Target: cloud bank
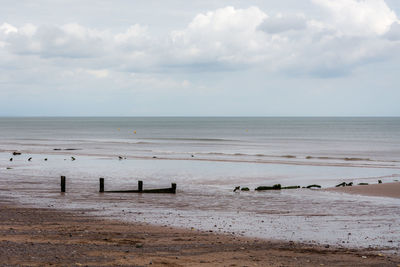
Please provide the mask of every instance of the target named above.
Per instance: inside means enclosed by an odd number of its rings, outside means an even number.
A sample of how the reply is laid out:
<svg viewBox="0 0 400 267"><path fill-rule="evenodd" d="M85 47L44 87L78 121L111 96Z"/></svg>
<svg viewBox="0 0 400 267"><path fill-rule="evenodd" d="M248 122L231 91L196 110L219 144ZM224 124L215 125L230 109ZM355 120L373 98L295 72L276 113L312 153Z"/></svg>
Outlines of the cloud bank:
<svg viewBox="0 0 400 267"><path fill-rule="evenodd" d="M255 67L263 68L267 72L276 72L323 77L334 77L348 74L359 66L379 60L384 60L394 53L399 52L400 44L400 23L394 11L387 6L384 0L312 0L313 4L325 15L317 19L301 13L293 14L269 14L256 6L240 9L229 6L196 15L186 27L169 32L162 36L152 34L151 29L144 25L135 24L122 32L113 32L108 29L92 29L75 23L62 25L37 25L27 24L19 26L6 22L0 25L0 52L3 58L3 67L12 61L17 61L24 66L38 64L55 69L60 63L68 70L86 69L86 74L99 78L107 77L117 72L203 71L227 71Z"/></svg>

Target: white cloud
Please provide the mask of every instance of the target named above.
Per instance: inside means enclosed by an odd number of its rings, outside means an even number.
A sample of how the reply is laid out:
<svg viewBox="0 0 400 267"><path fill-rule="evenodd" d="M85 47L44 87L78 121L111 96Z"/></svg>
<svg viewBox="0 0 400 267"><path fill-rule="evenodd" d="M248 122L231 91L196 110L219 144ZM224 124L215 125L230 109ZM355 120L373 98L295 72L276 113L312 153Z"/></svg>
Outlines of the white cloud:
<svg viewBox="0 0 400 267"><path fill-rule="evenodd" d="M329 25L342 34L352 35L353 36L376 35L381 35L387 32L393 22L397 21L397 17L394 11L388 7L384 0L311 0L316 4L323 8L328 13L329 17L328 25Z"/></svg>
<svg viewBox="0 0 400 267"><path fill-rule="evenodd" d="M18 29L12 25L11 25L7 23L3 23L0 27L0 31L5 34L15 33L18 32Z"/></svg>
<svg viewBox="0 0 400 267"><path fill-rule="evenodd" d="M145 40L150 38L149 36L147 27L139 25L140 24L136 24L131 26L123 33L119 33L114 36L114 39L117 44L129 44L134 43L141 40Z"/></svg>
<svg viewBox="0 0 400 267"><path fill-rule="evenodd" d="M135 24L120 32L113 32L108 29L92 29L76 23L61 25L48 25L38 26L31 24L25 24L19 27L4 22L0 27L0 47L2 54L8 53L18 58L22 65L29 60L34 65L61 66L67 70L85 69L87 74L99 78L109 77L111 72L127 72L206 71L211 72L221 70L227 71L255 66L263 68L267 71L277 71L325 76L334 76L346 74L358 66L376 60L382 60L394 51L399 51L400 27L396 14L389 8L383 0L311 0L329 15L319 19L302 14L287 14L269 15L258 7L253 7L238 9L230 6L199 14L182 29L173 31L163 37L153 34L147 26Z"/></svg>
<svg viewBox="0 0 400 267"><path fill-rule="evenodd" d="M19 30L20 33L26 36L32 37L36 32L37 31L37 27L34 25L30 23L23 25Z"/></svg>
<svg viewBox="0 0 400 267"><path fill-rule="evenodd" d="M172 32L171 37L171 47L172 57L176 57L184 62L189 62L194 60L198 63L217 62L226 62L235 63L252 62L260 60L262 56L259 51L265 49L268 44L267 38L261 33L257 31L257 26L268 16L257 7L252 7L245 9L237 9L229 7L219 9L202 14L198 14L185 29Z"/></svg>
<svg viewBox="0 0 400 267"><path fill-rule="evenodd" d="M83 70L86 72L91 75L95 76L97 78L105 78L109 76L109 71L105 69L97 70L93 70L89 69L87 70Z"/></svg>
<svg viewBox="0 0 400 267"><path fill-rule="evenodd" d="M277 16L268 18L264 20L264 21L259 27L259 29L272 34L279 33L292 30L296 31L298 30L302 30L306 28L306 19L304 15L286 15L278 14Z"/></svg>
<svg viewBox="0 0 400 267"><path fill-rule="evenodd" d="M29 55L38 55L44 58L59 57L69 57L74 58L95 56L100 51L106 48L104 42L108 33L89 29L77 24L68 24L61 26L45 26L37 27L31 24L26 24L18 28L9 24L3 24L4 32L7 32L6 36L2 36L2 41L8 43L11 51L16 54Z"/></svg>

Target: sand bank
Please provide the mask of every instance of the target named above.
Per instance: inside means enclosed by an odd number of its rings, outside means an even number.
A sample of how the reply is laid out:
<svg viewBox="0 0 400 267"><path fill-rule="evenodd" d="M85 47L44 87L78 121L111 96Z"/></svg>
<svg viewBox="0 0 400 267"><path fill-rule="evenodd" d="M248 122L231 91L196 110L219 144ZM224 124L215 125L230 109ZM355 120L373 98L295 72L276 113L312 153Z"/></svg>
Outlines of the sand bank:
<svg viewBox="0 0 400 267"><path fill-rule="evenodd" d="M376 184L366 185L362 185L342 187L329 188L327 191L340 192L354 194L372 196L387 197L396 198L400 198L400 182L396 182L394 183Z"/></svg>
<svg viewBox="0 0 400 267"><path fill-rule="evenodd" d="M0 262L5 265L54 266L166 266L399 266L400 260L399 255L384 255L367 249L361 250L351 250L343 248L335 248L327 246L317 246L284 242L267 241L258 239L249 239L192 230L186 230L153 226L145 224L134 224L102 219L88 215L87 210L64 212L54 210L19 207L3 200L0 203Z"/></svg>

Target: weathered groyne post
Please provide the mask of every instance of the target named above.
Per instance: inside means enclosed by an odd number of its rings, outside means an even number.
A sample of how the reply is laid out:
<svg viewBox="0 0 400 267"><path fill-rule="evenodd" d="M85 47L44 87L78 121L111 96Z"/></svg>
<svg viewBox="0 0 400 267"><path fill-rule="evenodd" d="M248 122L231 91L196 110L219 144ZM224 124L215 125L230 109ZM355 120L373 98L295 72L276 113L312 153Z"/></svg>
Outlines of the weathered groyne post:
<svg viewBox="0 0 400 267"><path fill-rule="evenodd" d="M138 192L143 192L143 181L138 181Z"/></svg>
<svg viewBox="0 0 400 267"><path fill-rule="evenodd" d="M104 192L104 178L99 178L99 183L100 181L99 185L100 183L99 192L102 193Z"/></svg>
<svg viewBox="0 0 400 267"><path fill-rule="evenodd" d="M171 186L172 193L176 194L174 193L176 193L176 189L177 187L176 183L172 183Z"/></svg>
<svg viewBox="0 0 400 267"><path fill-rule="evenodd" d="M66 177L65 176L61 176L61 192L65 193L64 192L66 191L66 186L65 188L66 182Z"/></svg>

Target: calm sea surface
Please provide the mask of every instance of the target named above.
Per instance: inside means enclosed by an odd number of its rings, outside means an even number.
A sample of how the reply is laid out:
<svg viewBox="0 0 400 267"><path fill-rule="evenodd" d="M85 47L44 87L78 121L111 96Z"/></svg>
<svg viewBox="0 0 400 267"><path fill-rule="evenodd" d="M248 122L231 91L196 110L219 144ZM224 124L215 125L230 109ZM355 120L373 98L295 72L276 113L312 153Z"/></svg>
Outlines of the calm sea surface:
<svg viewBox="0 0 400 267"><path fill-rule="evenodd" d="M343 181L377 183L378 178L385 183L400 179L400 118L168 118L125 118L0 118L0 195L8 197L27 205L61 208L95 208L96 214L115 217L122 220L168 225L267 238L336 244L342 246L375 246L381 249L396 250L400 245L400 201L396 199L345 195L317 190L300 189L275 192L254 192L256 186L280 183L284 186L318 184L324 187L331 187ZM98 193L98 177L105 177L107 189L135 189L137 180L143 180L145 188L168 187L172 181L178 183L178 193L174 195L141 195L131 194L111 195ZM67 175L67 192L64 196L59 193L59 175ZM234 186L250 187L250 192L232 193ZM20 151L23 155L13 156L12 151Z"/></svg>

